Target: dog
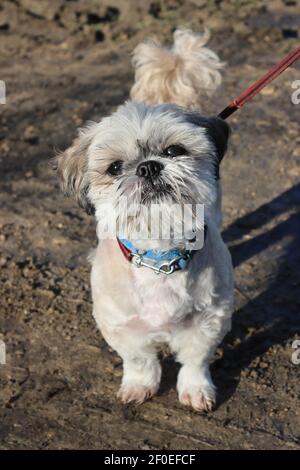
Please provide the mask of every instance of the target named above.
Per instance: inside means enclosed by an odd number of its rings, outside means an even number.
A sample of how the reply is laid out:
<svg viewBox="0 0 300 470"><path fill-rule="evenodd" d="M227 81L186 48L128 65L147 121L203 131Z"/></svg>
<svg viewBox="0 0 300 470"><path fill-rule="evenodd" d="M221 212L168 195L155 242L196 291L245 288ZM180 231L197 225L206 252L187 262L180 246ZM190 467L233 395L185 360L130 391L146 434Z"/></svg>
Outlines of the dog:
<svg viewBox="0 0 300 470"><path fill-rule="evenodd" d="M219 165L227 149L229 127L222 119L201 115L201 101L212 94L222 82L221 70L224 65L213 51L206 47L208 33L196 34L189 30L175 30L173 46L165 47L155 40L143 42L134 49L132 61L135 68L135 82L131 91L131 100L120 106L114 113L98 122L93 122L81 129L72 146L55 158L63 192L76 198L82 207L95 214L99 244L92 256L91 282L94 318L105 340L123 359L123 378L118 394L123 403L134 402L140 404L158 392L161 376L161 366L157 356L157 347L162 343L167 343L181 365L178 376L177 389L180 402L197 411L211 411L216 403L216 390L211 377L209 366L217 347L230 329L233 309L233 272L230 254L220 235L221 213L221 191L219 175ZM131 237L143 217L141 207L157 207L167 210L173 204L204 204L203 245L201 249L187 250L184 239L140 239ZM125 197L129 208L139 205L140 209L131 211L127 221L127 240L116 237L105 238L101 236L104 225L121 217L121 210L116 208L121 197ZM102 207L109 203L114 210L105 212Z"/></svg>

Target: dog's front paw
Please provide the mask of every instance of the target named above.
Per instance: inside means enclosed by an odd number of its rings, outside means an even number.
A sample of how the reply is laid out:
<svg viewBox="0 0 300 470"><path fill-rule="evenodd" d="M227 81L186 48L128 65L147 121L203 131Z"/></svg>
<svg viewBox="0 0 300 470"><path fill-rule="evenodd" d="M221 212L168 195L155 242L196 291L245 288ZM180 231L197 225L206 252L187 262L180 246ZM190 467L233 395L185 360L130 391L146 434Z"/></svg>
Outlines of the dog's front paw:
<svg viewBox="0 0 300 470"><path fill-rule="evenodd" d="M180 369L178 377L177 388L179 396L179 400L183 405L188 406L197 411L212 411L216 403L216 389L212 381L208 367L200 369L190 366L185 365Z"/></svg>
<svg viewBox="0 0 300 470"><path fill-rule="evenodd" d="M203 411L208 412L213 410L215 406L216 402L216 397L215 390L213 389L206 390L193 387L184 390L179 395L179 400L183 405L188 406L192 408L196 411Z"/></svg>
<svg viewBox="0 0 300 470"><path fill-rule="evenodd" d="M153 388L148 388L142 385L134 384L127 384L121 386L118 392L117 397L124 403L134 402L138 404L141 404L147 400L148 400L155 394L156 390Z"/></svg>

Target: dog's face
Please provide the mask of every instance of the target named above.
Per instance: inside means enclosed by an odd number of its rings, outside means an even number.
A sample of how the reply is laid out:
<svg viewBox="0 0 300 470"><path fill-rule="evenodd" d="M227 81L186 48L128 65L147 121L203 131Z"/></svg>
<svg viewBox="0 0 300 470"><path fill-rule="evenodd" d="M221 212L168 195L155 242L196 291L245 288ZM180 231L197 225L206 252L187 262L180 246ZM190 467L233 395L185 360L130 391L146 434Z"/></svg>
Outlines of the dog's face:
<svg viewBox="0 0 300 470"><path fill-rule="evenodd" d="M217 192L218 166L226 150L229 131L227 124L219 118L206 118L194 112L188 111L172 105L160 105L152 107L141 103L129 102L118 109L112 116L104 118L100 123L92 123L82 130L70 149L58 156L58 171L61 177L63 189L69 194L74 195L82 206L87 209L94 208L98 221L102 215L101 205L109 203L116 206L121 197L126 198L128 208L139 205L146 206L163 204L167 206L171 204L198 203L204 204L207 214L216 201ZM140 214L134 213L137 220Z"/></svg>

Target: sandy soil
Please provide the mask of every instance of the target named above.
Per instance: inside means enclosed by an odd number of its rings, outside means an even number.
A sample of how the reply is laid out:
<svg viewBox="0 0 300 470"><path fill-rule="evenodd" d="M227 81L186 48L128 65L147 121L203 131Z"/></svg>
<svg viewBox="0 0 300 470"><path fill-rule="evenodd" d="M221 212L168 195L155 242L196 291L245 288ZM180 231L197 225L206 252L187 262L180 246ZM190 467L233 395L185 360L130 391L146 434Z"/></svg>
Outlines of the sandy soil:
<svg viewBox="0 0 300 470"><path fill-rule="evenodd" d="M7 104L0 107L0 336L7 346L7 365L0 365L0 448L5 449L45 449L80 448L101 449L300 449L300 366L292 363L292 341L300 337L300 260L299 241L300 169L299 106L291 104L292 81L300 78L299 65L287 71L248 106L230 119L233 132L229 151L222 168L224 188L224 236L231 248L236 273L236 308L232 330L218 350L212 369L219 390L218 407L213 413L201 415L185 409L178 403L175 388L177 366L167 354L163 355L164 375L159 396L140 407L120 405L115 398L121 375L121 360L106 346L92 319L87 254L96 243L94 220L59 192L58 182L47 162L57 149L67 148L80 125L89 119L99 119L110 112L127 97L132 81L129 52L145 36L156 34L161 40L170 40L172 29L178 25L187 25L197 30L206 25L212 29L211 45L228 64L221 93L206 106L209 113L217 113L234 97L297 45L300 25L299 1L188 0L144 1L116 0L92 1L2 0L0 6L0 80L6 80Z"/></svg>

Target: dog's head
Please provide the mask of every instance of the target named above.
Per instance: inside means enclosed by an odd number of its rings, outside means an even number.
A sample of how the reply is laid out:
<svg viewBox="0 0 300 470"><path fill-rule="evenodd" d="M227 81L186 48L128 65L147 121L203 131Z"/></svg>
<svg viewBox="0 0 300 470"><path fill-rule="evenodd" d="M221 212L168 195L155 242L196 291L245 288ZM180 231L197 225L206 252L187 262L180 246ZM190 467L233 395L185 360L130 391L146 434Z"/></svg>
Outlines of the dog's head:
<svg viewBox="0 0 300 470"><path fill-rule="evenodd" d="M92 123L82 130L72 146L57 157L58 172L65 192L76 197L81 206L89 211L94 208L97 220L101 220L101 206L109 203L116 207L121 197L125 197L129 208L136 205L147 206L163 204L167 206L176 203L204 204L206 212L215 205L217 196L217 184L219 164L226 150L229 131L227 124L222 119L204 117L195 112L186 110L173 105L148 106L142 103L127 102L109 117L104 118L100 123ZM140 214L135 212L136 220Z"/></svg>

